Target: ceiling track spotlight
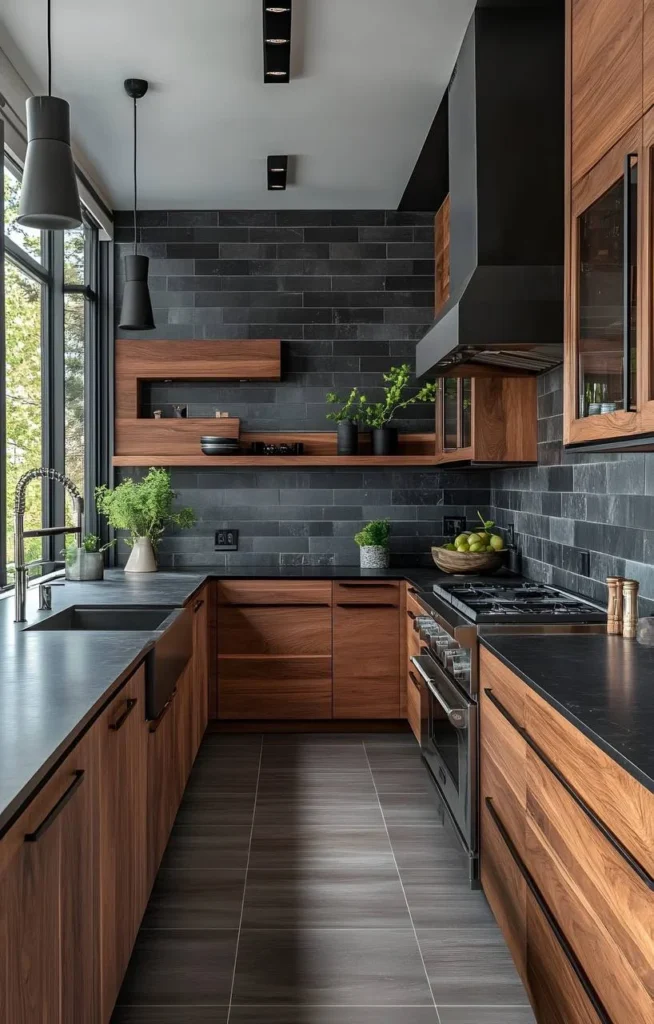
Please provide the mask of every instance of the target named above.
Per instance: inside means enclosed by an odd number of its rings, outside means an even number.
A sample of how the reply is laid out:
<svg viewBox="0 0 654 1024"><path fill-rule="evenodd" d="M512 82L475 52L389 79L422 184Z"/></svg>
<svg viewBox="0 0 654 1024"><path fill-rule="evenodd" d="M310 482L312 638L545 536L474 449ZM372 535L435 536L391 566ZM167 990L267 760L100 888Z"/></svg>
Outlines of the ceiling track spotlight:
<svg viewBox="0 0 654 1024"><path fill-rule="evenodd" d="M267 186L268 190L285 190L287 185L288 161L288 156L267 156Z"/></svg>
<svg viewBox="0 0 654 1024"><path fill-rule="evenodd" d="M264 82L290 82L291 17L292 13L291 0L282 5L272 5L263 0L263 20Z"/></svg>

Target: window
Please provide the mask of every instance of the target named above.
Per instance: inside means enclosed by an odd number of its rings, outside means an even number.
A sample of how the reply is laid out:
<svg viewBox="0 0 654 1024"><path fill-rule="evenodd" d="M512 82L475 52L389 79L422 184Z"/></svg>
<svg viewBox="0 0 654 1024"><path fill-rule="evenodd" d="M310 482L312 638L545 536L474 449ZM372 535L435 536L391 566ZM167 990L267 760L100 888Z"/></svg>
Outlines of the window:
<svg viewBox="0 0 654 1024"><path fill-rule="evenodd" d="M96 273L98 230L89 219L80 228L65 232L41 232L25 229L16 223L20 194L20 174L14 167L4 166L5 338L0 340L0 384L4 380L4 415L0 404L0 433L7 440L0 452L0 589L13 584L13 502L17 480L28 470L45 464L68 474L89 501L92 482L87 467L87 372L91 347L95 342L97 288L92 276ZM26 529L72 521L71 502L60 487L33 482L26 492ZM35 561L32 576L51 571L60 560L64 537L25 539L26 561Z"/></svg>

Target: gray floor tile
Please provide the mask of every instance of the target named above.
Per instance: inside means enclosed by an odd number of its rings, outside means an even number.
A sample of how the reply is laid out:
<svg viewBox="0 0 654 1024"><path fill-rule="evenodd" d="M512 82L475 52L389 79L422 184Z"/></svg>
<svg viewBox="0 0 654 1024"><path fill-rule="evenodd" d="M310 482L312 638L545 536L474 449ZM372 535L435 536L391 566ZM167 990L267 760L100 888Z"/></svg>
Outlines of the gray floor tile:
<svg viewBox="0 0 654 1024"><path fill-rule="evenodd" d="M420 793L427 798L433 797L434 787L424 766L418 764L411 767L397 769L392 767L376 768L373 771L374 784L379 795L390 794Z"/></svg>
<svg viewBox="0 0 654 1024"><path fill-rule="evenodd" d="M467 1006L438 1006L441 1024L537 1024L530 1007L513 1007L509 1006L497 1007Z"/></svg>
<svg viewBox="0 0 654 1024"><path fill-rule="evenodd" d="M255 794L259 773L259 760L241 764L223 758L215 759L211 757L196 760L187 785L187 792L192 792L204 788L219 789L227 793L236 793Z"/></svg>
<svg viewBox="0 0 654 1024"><path fill-rule="evenodd" d="M244 929L241 933L232 1002L243 1005L261 1004L384 1005L430 1005L432 1000L413 930L332 929L256 930Z"/></svg>
<svg viewBox="0 0 654 1024"><path fill-rule="evenodd" d="M211 1006L205 1007L137 1006L121 1006L116 1009L111 1019L111 1024L227 1024L229 1010L227 1006L221 1007Z"/></svg>
<svg viewBox="0 0 654 1024"><path fill-rule="evenodd" d="M200 1005L227 1005L229 1001L238 931L234 930L219 931L140 930L117 1004L154 1004L183 1006Z"/></svg>
<svg viewBox="0 0 654 1024"><path fill-rule="evenodd" d="M394 864L390 858L386 867L374 869L366 865L335 865L329 868L311 870L301 864L294 870L274 874L249 870L242 927L267 928L347 927L354 928L411 928L411 922L403 892Z"/></svg>
<svg viewBox="0 0 654 1024"><path fill-rule="evenodd" d="M442 873L443 880L439 883L432 878L428 881L412 882L408 881L406 876L401 878L415 928L437 928L448 927L473 928L486 925L494 925L494 918L483 893L478 890L472 891L464 871L444 869Z"/></svg>
<svg viewBox="0 0 654 1024"><path fill-rule="evenodd" d="M234 793L226 793L221 790L202 789L186 791L174 824L225 830L237 826L251 825L254 809L254 791L250 794Z"/></svg>
<svg viewBox="0 0 654 1024"><path fill-rule="evenodd" d="M283 800L269 799L257 803L254 825L254 832L258 836L268 830L287 829L289 833L295 830L316 827L340 827L348 826L362 828L383 827L383 819L375 795L345 799L341 796L316 797L312 799Z"/></svg>
<svg viewBox="0 0 654 1024"><path fill-rule="evenodd" d="M414 872L421 873L424 880L428 879L430 870L435 867L440 871L445 867L454 868L467 866L467 860L457 839L448 826L426 823L403 826L396 826L387 823L390 841L400 872Z"/></svg>
<svg viewBox="0 0 654 1024"><path fill-rule="evenodd" d="M487 1006L528 1004L527 997L508 950L495 924L482 927L466 927L431 929L417 928L418 938L434 995L437 1004L460 1005L475 1004Z"/></svg>
<svg viewBox="0 0 654 1024"><path fill-rule="evenodd" d="M229 871L218 866L210 870L198 871L180 871L160 870L154 885L141 928L184 928L196 929L219 928L239 928L244 891L245 871Z"/></svg>
<svg viewBox="0 0 654 1024"><path fill-rule="evenodd" d="M270 827L257 831L255 820L250 859L250 870L285 870L302 867L306 870L340 867L347 871L349 865L366 866L371 870L394 867L394 862L388 838L382 823L372 828L353 828L345 826L318 825L295 829L291 832L282 827Z"/></svg>
<svg viewBox="0 0 654 1024"><path fill-rule="evenodd" d="M442 824L444 820L444 813L441 801L432 790L431 792L415 792L411 791L402 793L390 792L378 795L384 817L388 826L399 825L409 825Z"/></svg>
<svg viewBox="0 0 654 1024"><path fill-rule="evenodd" d="M258 792L258 801L264 802L269 799L295 799L300 801L317 797L330 797L346 802L352 797L358 798L365 797L372 801L376 801L376 792L372 777L369 772L342 773L317 771L300 772L269 771L261 774Z"/></svg>
<svg viewBox="0 0 654 1024"><path fill-rule="evenodd" d="M266 738L264 742L261 768L263 775L269 771L293 771L301 773L305 771L342 772L354 772L369 773L368 761L362 741L343 741L342 737L323 737L317 742L315 737L304 736L291 741L273 742Z"/></svg>
<svg viewBox="0 0 654 1024"><path fill-rule="evenodd" d="M191 825L174 825L162 862L162 869L187 870L195 871L220 867L232 870L245 870L247 864L251 827L250 823L226 828L195 827Z"/></svg>
<svg viewBox="0 0 654 1024"><path fill-rule="evenodd" d="M331 1007L319 1006L297 1007L240 1007L232 1006L230 1024L438 1024L436 1010L432 1007Z"/></svg>

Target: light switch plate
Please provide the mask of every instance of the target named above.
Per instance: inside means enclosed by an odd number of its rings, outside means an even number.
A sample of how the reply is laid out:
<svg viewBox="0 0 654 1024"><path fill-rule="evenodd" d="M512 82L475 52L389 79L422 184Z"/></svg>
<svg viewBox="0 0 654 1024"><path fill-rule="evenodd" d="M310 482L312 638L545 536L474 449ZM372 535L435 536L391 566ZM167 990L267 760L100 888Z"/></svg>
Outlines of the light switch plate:
<svg viewBox="0 0 654 1024"><path fill-rule="evenodd" d="M454 538L466 530L466 518L462 516L445 516L443 519L443 536Z"/></svg>
<svg viewBox="0 0 654 1024"><path fill-rule="evenodd" d="M215 531L215 545L214 550L219 551L234 551L238 550L238 546L239 530L228 528Z"/></svg>

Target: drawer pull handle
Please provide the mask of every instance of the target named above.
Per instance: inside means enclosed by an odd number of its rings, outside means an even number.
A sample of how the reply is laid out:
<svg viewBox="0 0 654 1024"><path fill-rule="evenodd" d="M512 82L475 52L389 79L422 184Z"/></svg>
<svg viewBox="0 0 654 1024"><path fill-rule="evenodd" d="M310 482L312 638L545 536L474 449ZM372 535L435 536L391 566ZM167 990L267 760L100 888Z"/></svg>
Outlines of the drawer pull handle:
<svg viewBox="0 0 654 1024"><path fill-rule="evenodd" d="M193 612L195 613L205 604L204 599L197 599L194 603L193 608Z"/></svg>
<svg viewBox="0 0 654 1024"><path fill-rule="evenodd" d="M347 582L339 581L337 585L348 588L366 587L387 588L396 588L397 584L394 582L364 582L360 581L354 582Z"/></svg>
<svg viewBox="0 0 654 1024"><path fill-rule="evenodd" d="M407 611L408 616L411 620L415 620L417 618L416 617L415 613L410 610Z"/></svg>
<svg viewBox="0 0 654 1024"><path fill-rule="evenodd" d="M620 840L586 803L555 765L524 728L520 726L511 714L497 698L491 689L485 687L484 692L489 700L509 723L516 730L545 766L614 849L629 865L650 890L654 891L654 879L649 873L635 858Z"/></svg>
<svg viewBox="0 0 654 1024"><path fill-rule="evenodd" d="M409 670L409 676L414 685L419 692L421 692L422 688L420 683L412 671Z"/></svg>
<svg viewBox="0 0 654 1024"><path fill-rule="evenodd" d="M379 602L352 602L345 601L343 602L337 602L337 607L350 608L391 608L398 607L394 604Z"/></svg>
<svg viewBox="0 0 654 1024"><path fill-rule="evenodd" d="M136 698L131 698L126 700L126 708L122 715L114 722L109 725L110 731L118 732L124 724L138 702Z"/></svg>
<svg viewBox="0 0 654 1024"><path fill-rule="evenodd" d="M81 769L75 771L73 780L67 788L54 806L34 831L26 834L24 840L29 843L38 842L50 827L82 783L85 775L85 771Z"/></svg>
<svg viewBox="0 0 654 1024"><path fill-rule="evenodd" d="M272 608L276 609L285 608L300 608L331 607L330 602L284 602L276 603L272 602L268 603L256 602L239 602L239 603L220 605L221 608L225 607L230 608Z"/></svg>
<svg viewBox="0 0 654 1024"><path fill-rule="evenodd" d="M158 717L150 722L149 727L149 732L154 733L158 730L163 720L170 709L177 694L177 688L176 686L169 699L164 706Z"/></svg>
<svg viewBox="0 0 654 1024"><path fill-rule="evenodd" d="M485 797L485 804L504 844L525 881L527 886L539 907L564 954L578 979L602 1024L613 1024L578 958L570 945L557 920L552 913L536 883L520 855L494 806L491 797Z"/></svg>

